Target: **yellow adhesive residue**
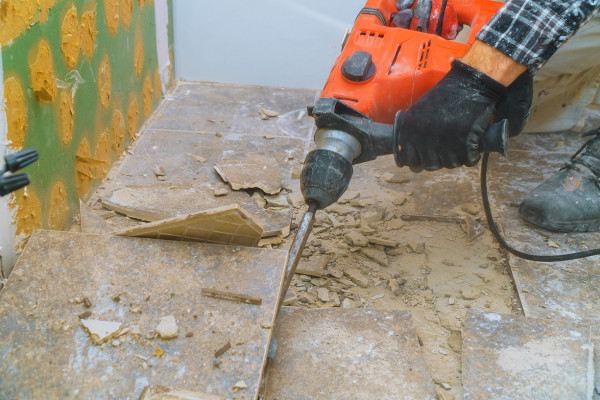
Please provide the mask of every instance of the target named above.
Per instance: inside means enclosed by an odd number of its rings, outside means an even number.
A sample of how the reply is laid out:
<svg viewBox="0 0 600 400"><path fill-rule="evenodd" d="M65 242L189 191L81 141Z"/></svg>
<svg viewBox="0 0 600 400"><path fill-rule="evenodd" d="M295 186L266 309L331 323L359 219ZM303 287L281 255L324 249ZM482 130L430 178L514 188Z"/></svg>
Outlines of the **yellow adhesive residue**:
<svg viewBox="0 0 600 400"><path fill-rule="evenodd" d="M79 30L80 38L80 42L81 48L87 58L91 57L94 51L96 39L96 36L98 32L96 28L96 9L94 9L83 13Z"/></svg>
<svg viewBox="0 0 600 400"><path fill-rule="evenodd" d="M142 96L142 105L145 118L147 119L152 111L153 93L152 83L149 73L145 78L144 82Z"/></svg>
<svg viewBox="0 0 600 400"><path fill-rule="evenodd" d="M108 108L111 94L111 76L110 65L109 60L107 55L105 55L100 65L98 73L98 95L101 103L104 108Z"/></svg>
<svg viewBox="0 0 600 400"><path fill-rule="evenodd" d="M22 85L19 79L15 77L9 77L4 82L4 94L6 102L6 113L8 129L8 134L7 138L11 142L10 146L14 149L22 149L27 128L27 109L25 97Z"/></svg>
<svg viewBox="0 0 600 400"><path fill-rule="evenodd" d="M123 150L125 130L125 124L123 116L120 110L115 109L113 113L111 121L112 143L112 147L117 156L120 155Z"/></svg>
<svg viewBox="0 0 600 400"><path fill-rule="evenodd" d="M74 120L74 108L72 98L72 92L69 88L68 90L62 90L60 96L60 103L59 112L60 116L59 123L59 135L61 140L63 144L67 145L71 142L73 134Z"/></svg>
<svg viewBox="0 0 600 400"><path fill-rule="evenodd" d="M50 207L48 219L48 228L55 230L61 230L65 228L66 216L68 209L66 191L63 183L57 182L52 188L50 200Z"/></svg>
<svg viewBox="0 0 600 400"><path fill-rule="evenodd" d="M16 227L16 232L17 236L23 235L30 236L34 230L42 227L42 211L41 204L39 200L31 189L26 187L15 192L12 196L9 206L12 209L16 211L15 217ZM21 245L24 247L25 243Z"/></svg>
<svg viewBox="0 0 600 400"><path fill-rule="evenodd" d="M160 74L159 73L158 68L155 69L154 82L154 93L156 98L160 98L161 93L162 89Z"/></svg>
<svg viewBox="0 0 600 400"><path fill-rule="evenodd" d="M135 36L134 49L134 68L135 74L139 76L143 70L144 60L144 55L143 42L140 24L140 22L138 19Z"/></svg>
<svg viewBox="0 0 600 400"><path fill-rule="evenodd" d="M80 47L79 25L78 21L77 10L73 5L66 14L63 21L61 31L61 47L66 64L71 68L75 67L79 57Z"/></svg>
<svg viewBox="0 0 600 400"><path fill-rule="evenodd" d="M125 28L129 28L131 21L133 13L133 0L121 0L120 3L121 20L123 25Z"/></svg>
<svg viewBox="0 0 600 400"><path fill-rule="evenodd" d="M44 23L48 17L48 11L57 0L2 0L0 3L0 45L4 46L10 42L37 22Z"/></svg>
<svg viewBox="0 0 600 400"><path fill-rule="evenodd" d="M49 45L45 40L41 40L38 47L35 61L30 66L31 83L34 94L39 101L50 102L56 98L57 92L57 87L54 78L54 71L52 57Z"/></svg>
<svg viewBox="0 0 600 400"><path fill-rule="evenodd" d="M119 16L119 5L118 0L104 0L105 16L105 21L108 29L110 33L115 34L118 28Z"/></svg>
<svg viewBox="0 0 600 400"><path fill-rule="evenodd" d="M81 142L78 148L75 159L75 177L76 191L80 199L82 199L86 196L90 189L94 176L94 168L98 163L92 158L89 143L85 137Z"/></svg>
<svg viewBox="0 0 600 400"><path fill-rule="evenodd" d="M127 115L127 128L129 136L133 139L135 137L139 123L139 108L137 99L133 99L130 104L128 108Z"/></svg>
<svg viewBox="0 0 600 400"><path fill-rule="evenodd" d="M174 63L174 54L172 49L170 50L169 51L169 62L170 60L168 67L168 81L171 81L173 78L173 69L172 67Z"/></svg>
<svg viewBox="0 0 600 400"><path fill-rule="evenodd" d="M108 172L110 164L111 139L111 135L108 129L105 129L100 137L96 147L94 158L98 163L95 169L95 176L100 179L104 178Z"/></svg>

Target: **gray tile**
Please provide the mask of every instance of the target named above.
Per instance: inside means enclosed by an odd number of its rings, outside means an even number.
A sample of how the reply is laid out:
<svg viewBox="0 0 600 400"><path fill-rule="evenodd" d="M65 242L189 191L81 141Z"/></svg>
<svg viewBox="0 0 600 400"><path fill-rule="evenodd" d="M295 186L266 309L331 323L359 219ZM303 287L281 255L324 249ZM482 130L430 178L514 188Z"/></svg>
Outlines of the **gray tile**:
<svg viewBox="0 0 600 400"><path fill-rule="evenodd" d="M589 327L569 323L478 311L471 311L467 314L463 337L463 381L466 399L524 399L589 399L593 393L594 376L593 359L593 348L590 344Z"/></svg>
<svg viewBox="0 0 600 400"><path fill-rule="evenodd" d="M247 212L237 204L233 205L158 221L115 232L118 236L140 237L160 239L171 238L184 241L245 246L257 246L262 236L263 230L262 226L256 223L251 214Z"/></svg>
<svg viewBox="0 0 600 400"><path fill-rule="evenodd" d="M103 398L138 399L143 388L150 384L207 392L233 399L230 387L242 379L249 387L242 392L246 399L256 399L272 330L264 327L272 326L287 255L286 251L213 245L51 231L37 231L31 238L0 296L0 358L0 398L42 399ZM119 337L120 346L94 345L82 327L77 315L89 310L92 318L120 322L126 327L140 326L142 337L135 339L129 334ZM262 298L262 305L258 306L202 296L201 288L214 288ZM179 337L169 340L146 338L164 315L175 315L179 329ZM232 348L219 357L219 366L215 367L214 352L229 341ZM73 299L87 297L92 305L88 308ZM158 348L162 350L162 357L153 356Z"/></svg>
<svg viewBox="0 0 600 400"><path fill-rule="evenodd" d="M600 247L600 233L557 233L538 228L522 220L518 214L518 206L524 197L539 184L557 172L583 141L578 134L541 134L539 135L522 135L531 151L516 150L508 159L503 160L499 158L490 170L490 191L497 219L508 242L515 248L533 254L554 255ZM594 257L581 260L543 263L525 260L510 254L509 259L518 292L526 315L537 318L569 318L576 322L588 320L600 320L599 257ZM566 148L568 152L555 152L557 142L570 144L560 147L561 151Z"/></svg>
<svg viewBox="0 0 600 400"><path fill-rule="evenodd" d="M306 107L313 104L318 97L319 92L315 90L254 86L245 86L214 83L181 83L160 110L162 117L154 119L148 129L164 129L229 133L248 133L259 136L266 135L294 137L304 139L310 139L314 123L312 118L307 115ZM280 113L277 117L261 120L259 109L266 109Z"/></svg>
<svg viewBox="0 0 600 400"><path fill-rule="evenodd" d="M126 157L95 194L92 204L99 199L108 201L116 191L138 192L144 201L129 202L127 215L144 220L156 220L231 204L237 203L255 216L263 224L265 236L272 235L278 232L290 230L291 210L280 211L271 209L264 210L256 205L245 191L231 192L226 196L214 197L214 189L228 187L214 170L214 164L219 161L251 159L255 154L271 158L278 162L272 168L278 168L281 173L283 186L294 191L299 191L299 179L292 179L292 167L299 167L307 147L307 141L295 138L279 137L269 140L257 136L237 134L226 134L221 137L209 134L203 135L197 133L157 130L145 132L138 140L132 154ZM166 174L163 181L159 181L153 172L155 164L162 167ZM202 156L207 160L201 163L190 155ZM140 216L153 214L153 218L145 218Z"/></svg>
<svg viewBox="0 0 600 400"><path fill-rule="evenodd" d="M267 376L266 399L275 400L328 399L436 399L436 393L423 359L409 311L382 311L334 308L330 309L308 309L284 307L279 314L274 333L277 340L277 350L275 358L270 365Z"/></svg>
<svg viewBox="0 0 600 400"><path fill-rule="evenodd" d="M270 140L252 135L232 133L218 137L213 134L203 134L165 130L148 130L139 138L133 150L133 154L124 159L115 172L115 178L106 183L106 186L153 186L196 185L207 182L222 182L214 170L214 164L219 161L240 160L250 158L256 155L272 158L278 161L278 165L273 166L281 169L282 180L286 186L292 186L291 170L293 166L299 166L303 160L307 147L307 140L287 137L278 137ZM164 181L159 181L152 171L155 165L161 166L166 174ZM201 163L190 155L202 156L207 160ZM288 154L294 158L288 159Z"/></svg>
<svg viewBox="0 0 600 400"><path fill-rule="evenodd" d="M207 211L226 206L237 204L250 214L263 228L263 237L273 236L283 232L286 236L289 232L292 213L292 208L277 210L272 209L266 210L258 206L248 194L242 191L233 191L224 196L214 197L215 185L208 184L200 186L180 187L125 187L106 194L103 199L102 203L105 208L116 211L119 215L106 221L111 229L107 232L113 232L117 230L132 226L131 219L125 217L121 214L143 221L158 221L184 215Z"/></svg>

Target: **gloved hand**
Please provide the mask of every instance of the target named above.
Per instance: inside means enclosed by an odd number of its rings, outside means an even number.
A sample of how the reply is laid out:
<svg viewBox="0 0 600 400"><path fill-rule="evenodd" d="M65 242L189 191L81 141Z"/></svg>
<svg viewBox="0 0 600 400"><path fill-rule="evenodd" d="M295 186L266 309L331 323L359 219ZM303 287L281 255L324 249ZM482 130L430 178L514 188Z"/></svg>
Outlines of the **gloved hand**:
<svg viewBox="0 0 600 400"><path fill-rule="evenodd" d="M506 97L506 87L484 74L458 60L454 60L450 70L441 80L406 111L397 113L394 128L394 151L396 163L399 167L408 166L416 173L424 169L431 171L445 167L454 168L462 165L473 166L480 160L480 154L478 150L479 140L484 134L492 119L496 105Z"/></svg>

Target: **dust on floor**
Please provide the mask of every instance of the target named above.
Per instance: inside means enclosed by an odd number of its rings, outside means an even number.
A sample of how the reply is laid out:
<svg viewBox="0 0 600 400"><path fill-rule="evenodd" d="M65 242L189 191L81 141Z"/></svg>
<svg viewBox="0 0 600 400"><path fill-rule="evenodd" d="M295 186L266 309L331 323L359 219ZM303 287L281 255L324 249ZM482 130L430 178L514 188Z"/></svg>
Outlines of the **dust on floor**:
<svg viewBox="0 0 600 400"><path fill-rule="evenodd" d="M389 174L396 172L382 167L355 169L356 175L349 191L339 203L317 213L317 219L302 258L301 265L327 263L323 278L297 274L293 279L286 305L312 308L333 306L386 310L410 310L423 351L423 355L433 380L438 385L438 395L444 399L463 399L461 366L462 344L461 332L467 309L477 309L509 314L523 314L510 274L507 261L489 232L483 229L475 235L467 234L465 224L458 223L469 218L475 223L483 216L477 203L462 203L443 216L420 216L414 221L413 193L405 190L402 179L398 179L396 187L381 183L392 181ZM306 207L294 210L294 224L299 222ZM278 247L287 249L294 234Z"/></svg>

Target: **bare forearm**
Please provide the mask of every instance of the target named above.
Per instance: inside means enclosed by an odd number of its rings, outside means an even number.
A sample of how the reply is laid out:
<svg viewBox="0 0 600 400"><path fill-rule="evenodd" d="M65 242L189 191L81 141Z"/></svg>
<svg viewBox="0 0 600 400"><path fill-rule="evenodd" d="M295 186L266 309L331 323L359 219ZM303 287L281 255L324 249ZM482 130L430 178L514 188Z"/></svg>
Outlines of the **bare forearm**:
<svg viewBox="0 0 600 400"><path fill-rule="evenodd" d="M482 41L476 40L461 61L483 73L505 86L509 85L520 75L527 70L527 66L520 64L500 51Z"/></svg>

